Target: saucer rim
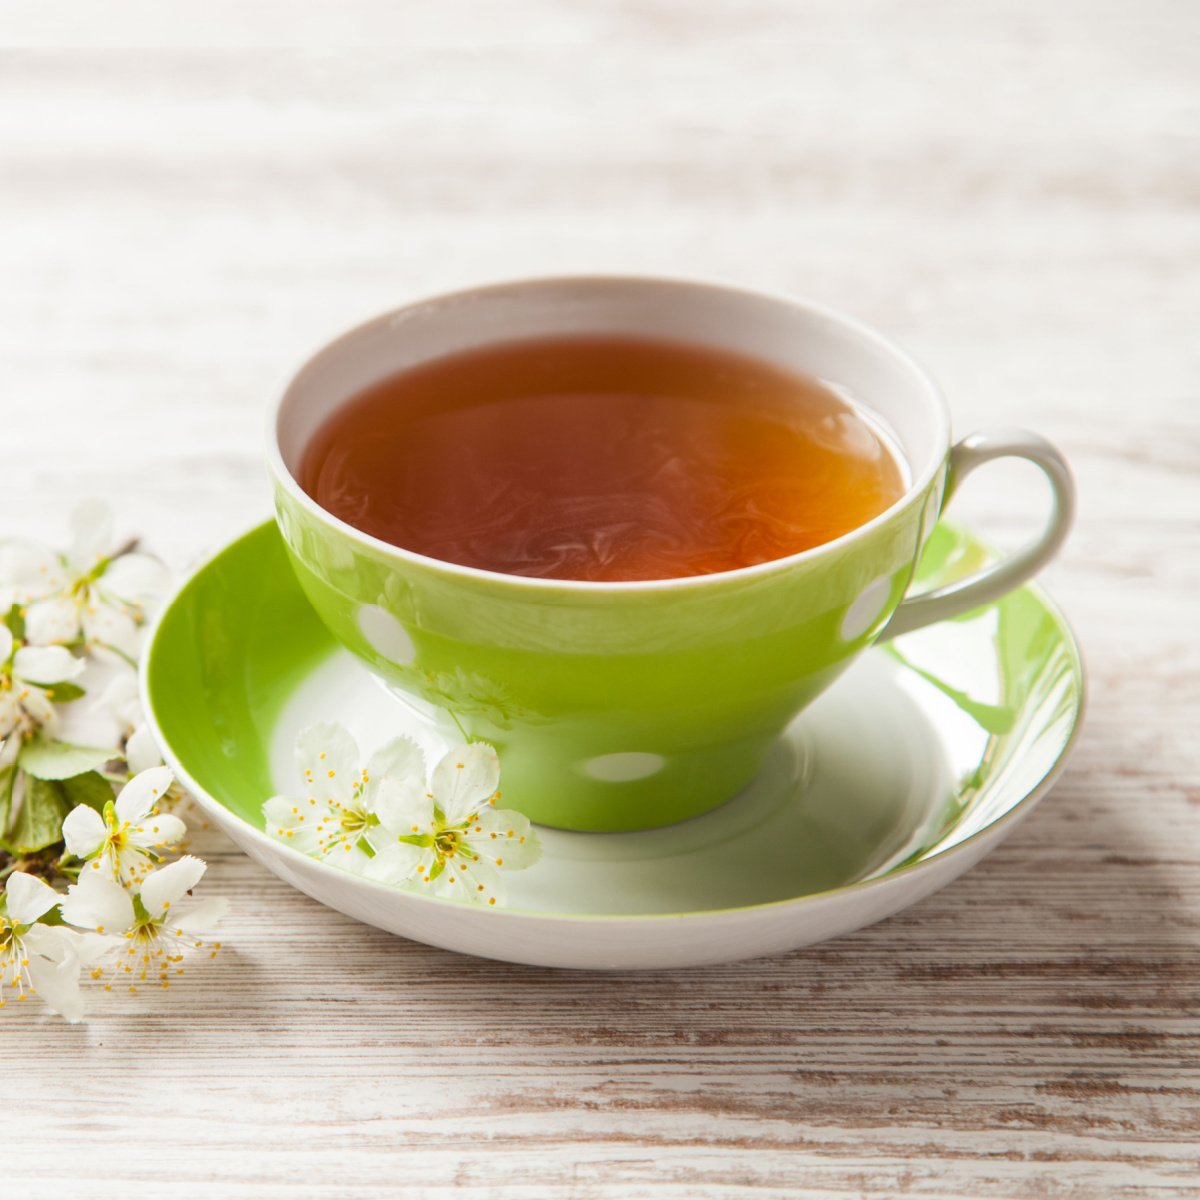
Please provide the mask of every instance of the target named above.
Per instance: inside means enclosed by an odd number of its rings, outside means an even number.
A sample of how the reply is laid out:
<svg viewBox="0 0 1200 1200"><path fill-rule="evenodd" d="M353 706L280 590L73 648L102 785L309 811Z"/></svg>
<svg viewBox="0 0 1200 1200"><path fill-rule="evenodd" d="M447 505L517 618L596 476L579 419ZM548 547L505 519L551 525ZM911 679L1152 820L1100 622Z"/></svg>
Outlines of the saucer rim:
<svg viewBox="0 0 1200 1200"><path fill-rule="evenodd" d="M1087 675L1079 641L1061 608L1038 583L1028 582L1015 590L1029 590L1053 618L1067 647L1076 684L1072 724L1057 756L1040 780L1006 811L960 841L939 851L936 847L914 862L905 863L878 875L799 896L730 907L655 913L569 913L511 907L483 910L471 904L391 886L301 852L272 837L215 798L195 780L173 752L158 721L148 675L164 621L197 579L220 559L243 543L272 532L283 541L274 519L269 517L234 537L196 563L152 620L138 670L139 690L144 716L166 763L203 811L222 827L228 820L269 855L277 854L328 877L381 896L394 897L395 902L434 906L434 911L485 914L488 920L511 918L543 921L641 925L649 922L694 923L717 918L819 906L823 902L882 890L976 852L976 861L981 857L986 843L1014 827L1036 807L1061 776L1078 737L1088 703ZM990 551L989 543L954 522L938 522ZM1003 601L1003 597L980 607L990 608Z"/></svg>

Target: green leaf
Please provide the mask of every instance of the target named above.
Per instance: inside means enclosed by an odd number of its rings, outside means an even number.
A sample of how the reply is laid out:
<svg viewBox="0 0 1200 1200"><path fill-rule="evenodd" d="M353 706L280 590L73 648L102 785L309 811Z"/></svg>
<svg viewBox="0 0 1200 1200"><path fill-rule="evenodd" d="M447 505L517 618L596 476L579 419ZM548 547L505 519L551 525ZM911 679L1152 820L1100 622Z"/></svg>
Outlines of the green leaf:
<svg viewBox="0 0 1200 1200"><path fill-rule="evenodd" d="M86 690L73 682L67 681L62 681L49 686L47 692L48 697L56 703L65 703L78 699L86 694Z"/></svg>
<svg viewBox="0 0 1200 1200"><path fill-rule="evenodd" d="M106 778L96 771L89 771L60 781L70 808L83 804L94 809L98 812L102 812L105 804L114 798L114 788Z"/></svg>
<svg viewBox="0 0 1200 1200"><path fill-rule="evenodd" d="M35 737L21 749L18 759L19 766L31 776L50 781L66 779L93 770L114 758L121 757L115 749L81 746Z"/></svg>
<svg viewBox="0 0 1200 1200"><path fill-rule="evenodd" d="M62 823L70 808L65 797L63 786L60 782L44 780L22 773L24 785L23 793L11 828L5 836L3 844L12 854L21 855L37 852L62 840Z"/></svg>
<svg viewBox="0 0 1200 1200"><path fill-rule="evenodd" d="M14 762L0 772L0 843L4 842L3 837L8 828L10 820L12 796L17 773L17 768Z"/></svg>
<svg viewBox="0 0 1200 1200"><path fill-rule="evenodd" d="M20 642L24 640L25 632L25 621L23 613L19 605L14 603L4 617L3 622L9 629L15 641Z"/></svg>

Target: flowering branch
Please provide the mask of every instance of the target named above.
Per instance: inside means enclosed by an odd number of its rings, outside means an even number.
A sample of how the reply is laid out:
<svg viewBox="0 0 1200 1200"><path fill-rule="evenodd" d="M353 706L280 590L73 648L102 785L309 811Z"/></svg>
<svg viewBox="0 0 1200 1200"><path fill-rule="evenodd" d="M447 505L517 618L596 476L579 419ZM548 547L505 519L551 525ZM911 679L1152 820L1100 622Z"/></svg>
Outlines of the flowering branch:
<svg viewBox="0 0 1200 1200"><path fill-rule="evenodd" d="M115 547L108 505L81 506L72 517L72 547L63 555L31 541L0 542L0 888L0 1008L14 994L19 1001L35 994L71 1022L82 1019L81 972L87 966L93 979L106 979L112 958L131 989L151 979L164 986L180 968L182 949L208 945L203 935L224 909L224 901L206 901L181 918L167 911L200 880L206 865L189 855L169 864L167 857L187 833L184 822L166 809L181 795L142 718L135 672L147 615L169 586L165 566L130 542Z"/></svg>

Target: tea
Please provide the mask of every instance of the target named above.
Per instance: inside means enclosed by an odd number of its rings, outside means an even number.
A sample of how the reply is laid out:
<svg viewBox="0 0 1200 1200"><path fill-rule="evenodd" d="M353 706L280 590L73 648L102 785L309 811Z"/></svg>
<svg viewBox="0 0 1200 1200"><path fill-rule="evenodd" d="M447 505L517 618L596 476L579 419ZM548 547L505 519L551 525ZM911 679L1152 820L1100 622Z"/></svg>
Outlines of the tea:
<svg viewBox="0 0 1200 1200"><path fill-rule="evenodd" d="M300 486L327 511L372 536L433 558L514 575L597 581L655 580L721 572L784 557L834 539L874 518L899 498L907 486L906 468L880 429L849 401L818 380L743 355L696 345L624 337L578 336L501 343L436 359L389 377L349 399L316 431L301 461Z"/></svg>

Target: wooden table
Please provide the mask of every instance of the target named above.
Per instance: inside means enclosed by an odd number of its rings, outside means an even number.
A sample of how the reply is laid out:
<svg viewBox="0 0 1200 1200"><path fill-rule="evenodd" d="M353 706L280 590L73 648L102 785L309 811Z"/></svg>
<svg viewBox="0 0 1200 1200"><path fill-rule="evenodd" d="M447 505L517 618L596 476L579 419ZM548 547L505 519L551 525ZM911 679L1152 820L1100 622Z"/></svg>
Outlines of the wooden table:
<svg viewBox="0 0 1200 1200"><path fill-rule="evenodd" d="M519 274L601 269L710 275L816 297L879 325L933 366L950 394L959 428L1024 423L1056 438L1076 464L1083 508L1074 538L1045 581L1075 623L1090 665L1091 709L1069 769L1043 805L998 852L944 892L873 929L772 960L664 974L600 976L527 969L458 957L359 926L295 893L208 831L197 842L211 863L206 892L233 898L223 954L168 993L94 1002L90 1024L72 1028L29 1005L0 1013L5 1081L4 1196L565 1198L800 1196L1156 1197L1200 1195L1200 963L1200 642L1200 337L1200 9L1186 1L955 4L952 0L701 3L513 0L393 12L381 2L343 5L325 33L371 47L350 51L34 49L0 55L0 505L3 529L60 541L73 503L98 492L179 570L270 511L260 458L264 411L274 384L313 347L351 322L421 293ZM1002 542L1023 536L1044 499L1017 468L979 477L955 508ZM120 41L87 4L50 5L84 33ZM154 5L133 35L183 40ZM19 37L36 41L34 5L11 17Z"/></svg>

